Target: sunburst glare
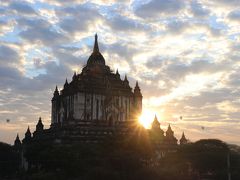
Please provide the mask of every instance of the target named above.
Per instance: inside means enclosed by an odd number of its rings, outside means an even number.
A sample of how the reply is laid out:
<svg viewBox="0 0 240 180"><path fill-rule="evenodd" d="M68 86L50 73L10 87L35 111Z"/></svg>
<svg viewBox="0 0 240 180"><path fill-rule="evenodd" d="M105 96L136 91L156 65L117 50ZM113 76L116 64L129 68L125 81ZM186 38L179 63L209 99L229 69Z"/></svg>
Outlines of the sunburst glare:
<svg viewBox="0 0 240 180"><path fill-rule="evenodd" d="M149 109L145 109L139 117L139 123L145 127L146 129L150 129L151 128L151 124L154 118L155 114L155 112Z"/></svg>

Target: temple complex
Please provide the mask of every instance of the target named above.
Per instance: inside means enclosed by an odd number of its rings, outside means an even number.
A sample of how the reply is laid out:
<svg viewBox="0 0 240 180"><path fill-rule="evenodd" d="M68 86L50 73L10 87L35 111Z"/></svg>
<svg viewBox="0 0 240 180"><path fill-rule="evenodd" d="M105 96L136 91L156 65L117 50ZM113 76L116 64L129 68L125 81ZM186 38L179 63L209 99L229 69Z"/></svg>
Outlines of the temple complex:
<svg viewBox="0 0 240 180"><path fill-rule="evenodd" d="M134 129L138 123L138 118L142 111L142 99L143 97L138 83L137 81L134 89L130 87L126 74L124 79L121 79L118 69L114 73L107 64L99 49L97 35L95 35L95 40L93 50L80 74L74 73L71 81L66 80L64 86L60 91L56 85L51 102L52 102L51 115L51 123L50 128L44 130L44 126L41 117L40 117L36 126L36 130L32 133L31 132L29 126L21 143L18 134L17 136L14 145L18 150L22 146L24 151L24 147L33 142L49 142L55 144L89 143L98 143L102 142L108 137L114 134L119 134L125 136L129 136L130 134L135 132ZM152 128L147 131L151 140L161 152L176 149L178 142L170 125L169 125L165 133L161 128L160 125L156 115L152 123ZM183 134L180 143L182 145L188 142L183 132Z"/></svg>

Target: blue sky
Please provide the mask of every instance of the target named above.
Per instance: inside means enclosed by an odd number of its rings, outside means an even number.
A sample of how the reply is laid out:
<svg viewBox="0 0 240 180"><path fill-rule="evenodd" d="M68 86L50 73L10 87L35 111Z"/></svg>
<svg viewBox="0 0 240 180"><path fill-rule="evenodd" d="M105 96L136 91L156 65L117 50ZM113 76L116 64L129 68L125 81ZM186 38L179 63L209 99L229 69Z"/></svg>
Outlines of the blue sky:
<svg viewBox="0 0 240 180"><path fill-rule="evenodd" d="M0 2L0 141L12 143L18 132L22 138L28 124L33 132L39 116L41 116L46 128L50 126L51 98L56 85L62 88L66 78L71 79L74 71L80 73L92 50L94 34L98 32L100 49L105 58L107 63L114 71L118 68L122 78L127 74L133 87L137 79L144 97L144 113L150 114L146 121L151 122L156 113L164 131L170 122L178 138L184 130L187 137L193 141L203 138L218 138L228 142L240 144L240 97L240 72L240 41L239 37L240 21L240 0L166 0L134 1L124 0L120 1L110 0L72 0L68 1L60 0L9 0ZM6 119L10 119L10 123L6 123Z"/></svg>

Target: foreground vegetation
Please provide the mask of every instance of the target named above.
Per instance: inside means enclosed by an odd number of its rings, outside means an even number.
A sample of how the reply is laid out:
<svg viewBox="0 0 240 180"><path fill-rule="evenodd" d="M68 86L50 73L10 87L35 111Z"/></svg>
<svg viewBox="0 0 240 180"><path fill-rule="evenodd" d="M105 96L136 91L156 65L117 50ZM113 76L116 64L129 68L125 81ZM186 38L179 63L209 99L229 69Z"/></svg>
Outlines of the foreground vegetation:
<svg viewBox="0 0 240 180"><path fill-rule="evenodd" d="M25 172L19 168L20 164L20 158L12 146L2 143L0 145L0 179L23 179L40 180L44 179L59 180L74 179L89 180L95 179L102 180L147 180L197 180L203 178L222 180L226 180L228 175L227 160L227 155L230 154L231 176L233 180L240 180L240 152L236 151L236 147L232 150L224 143L219 140L202 140L182 146L179 146L176 152L169 152L163 158L159 158L156 147L150 143L149 139L144 135L139 134L130 138L114 137L101 145L85 144L59 145L47 143L36 144L28 147L25 155L29 162L31 167L29 171Z"/></svg>

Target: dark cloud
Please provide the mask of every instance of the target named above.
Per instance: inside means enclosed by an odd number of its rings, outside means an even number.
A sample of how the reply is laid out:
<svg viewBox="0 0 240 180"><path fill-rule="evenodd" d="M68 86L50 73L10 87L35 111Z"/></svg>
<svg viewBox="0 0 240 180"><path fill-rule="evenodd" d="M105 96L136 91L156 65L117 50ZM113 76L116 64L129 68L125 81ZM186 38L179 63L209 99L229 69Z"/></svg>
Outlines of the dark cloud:
<svg viewBox="0 0 240 180"><path fill-rule="evenodd" d="M14 1L16 2L12 2L9 6L10 9L14 10L19 13L21 14L25 14L29 15L33 14L37 14L33 8L28 4L26 2L22 2Z"/></svg>
<svg viewBox="0 0 240 180"><path fill-rule="evenodd" d="M236 21L240 21L240 11L238 10L234 11L233 11L228 14L228 18L231 20Z"/></svg>
<svg viewBox="0 0 240 180"><path fill-rule="evenodd" d="M10 88L14 90L18 94L23 94L36 93L41 91L45 91L47 90L56 84L63 84L66 77L71 78L73 73L71 69L68 65L71 62L65 60L64 64L62 60L58 64L53 61L48 61L46 62L42 61L38 58L33 61L35 67L41 69L45 70L45 73L40 74L32 78L26 77L24 73L18 69L23 66L20 61L20 58L17 52L9 47L1 45L0 48L0 86L6 88ZM59 56L63 56L63 58L67 58L71 56L69 55L67 57L60 53ZM76 64L80 62L75 59Z"/></svg>
<svg viewBox="0 0 240 180"><path fill-rule="evenodd" d="M148 67L146 68L155 69L160 69L168 64L168 61L163 58L165 57L155 57L147 61L145 65Z"/></svg>
<svg viewBox="0 0 240 180"><path fill-rule="evenodd" d="M21 82L24 77L24 75L18 68L22 67L22 65L20 61L20 57L17 51L7 46L1 45L0 48L0 87L7 88L12 88L14 89L16 85L17 84L21 83Z"/></svg>
<svg viewBox="0 0 240 180"><path fill-rule="evenodd" d="M1 83L2 87L7 87L14 86L14 82L15 83L20 80L21 80L21 79L23 75L18 69L10 66L0 66L0 82L1 80L0 85Z"/></svg>
<svg viewBox="0 0 240 180"><path fill-rule="evenodd" d="M175 14L179 12L184 6L184 2L180 0L153 0L145 4L143 4L136 8L135 13L137 15L143 18L153 17L160 18L160 15L167 14Z"/></svg>
<svg viewBox="0 0 240 180"><path fill-rule="evenodd" d="M209 27L209 30L212 36L220 36L223 32L221 28Z"/></svg>
<svg viewBox="0 0 240 180"><path fill-rule="evenodd" d="M208 14L209 16L210 10L207 10L209 9L203 7L203 5L199 2L195 0L193 1L192 1L190 5L191 9L191 11L195 17L206 17Z"/></svg>
<svg viewBox="0 0 240 180"><path fill-rule="evenodd" d="M19 60L20 59L18 53L13 49L9 47L4 45L0 45L0 64L6 64L17 63Z"/></svg>
<svg viewBox="0 0 240 180"><path fill-rule="evenodd" d="M47 21L43 19L39 18L34 19L28 18L18 18L17 21L18 29L19 27L21 31L22 29L35 28L44 28L49 29L51 28L51 24Z"/></svg>
<svg viewBox="0 0 240 180"><path fill-rule="evenodd" d="M169 19L166 24L166 32L169 33L177 35L182 34L186 31L188 30L193 33L194 33L193 29L198 29L202 28L202 33L206 33L207 35L216 36L216 37L221 35L223 31L222 29L223 29L222 27L218 27L209 25L206 21L202 21L202 20L197 21L192 19L183 20L178 18L173 19L172 17L170 21Z"/></svg>
<svg viewBox="0 0 240 180"><path fill-rule="evenodd" d="M201 110L204 115L205 113L203 112L207 110L205 109L209 109L207 114L206 115L213 113L212 108L215 109L216 109L216 104L221 102L224 101L229 100L231 101L235 99L236 92L232 92L231 88L223 88L212 91L206 91L200 92L202 93L197 96L191 97L191 96L186 98L183 100L181 100L181 104L182 103L191 107L191 108L195 108L200 111L199 107L203 108ZM220 113L218 115L222 114L219 111L220 110L213 110L218 112L214 112L216 113ZM209 106L211 107L206 107Z"/></svg>
<svg viewBox="0 0 240 180"><path fill-rule="evenodd" d="M240 78L239 69L235 70L233 73L232 72L228 78L228 81L226 82L229 87L231 87L236 90L236 89L240 89L239 86L240 88Z"/></svg>
<svg viewBox="0 0 240 180"><path fill-rule="evenodd" d="M49 62L45 63L42 67L46 72L47 73L37 75L36 77L31 78L25 77L23 73L20 72L17 68L11 67L1 67L0 65L0 83L1 87L10 88L14 90L17 94L29 95L33 95L37 93L39 93L43 91L47 91L52 88L53 90L56 84L63 85L65 81L66 78L71 79L71 78L73 74L72 70L68 67L63 65L57 65L57 63L52 61Z"/></svg>
<svg viewBox="0 0 240 180"><path fill-rule="evenodd" d="M65 41L69 40L69 38L61 33L57 32L55 28L48 22L42 19L37 19L33 20L27 19L19 19L17 22L19 26L21 26L24 30L19 33L20 37L32 43L37 43L41 42L43 44L47 46L64 43Z"/></svg>
<svg viewBox="0 0 240 180"><path fill-rule="evenodd" d="M139 50L133 47L133 44L132 46L125 42L122 43L118 42L117 43L109 44L105 44L101 46L103 51L103 52L107 52L107 53L112 55L116 54L122 59L126 61L131 61L134 54L137 54Z"/></svg>
<svg viewBox="0 0 240 180"><path fill-rule="evenodd" d="M240 50L240 43L239 42L235 42L231 44L230 47L231 52L238 53Z"/></svg>
<svg viewBox="0 0 240 180"><path fill-rule="evenodd" d="M112 18L107 21L107 22L111 28L115 31L122 31L124 32L129 31L135 33L139 31L145 31L150 30L148 26L146 25L144 25L135 20L127 18L128 17L116 16Z"/></svg>
<svg viewBox="0 0 240 180"><path fill-rule="evenodd" d="M7 10L2 7L0 7L0 14L5 14L6 11Z"/></svg>
<svg viewBox="0 0 240 180"><path fill-rule="evenodd" d="M46 74L40 74L29 81L30 82L26 81L25 83L31 85L29 84L34 84L34 87L31 87L30 90L33 91L45 91L49 89L54 89L56 84L61 86L59 87L63 86L64 83L66 78L71 79L73 74L73 71L67 66L60 64L61 65L57 65L57 63L53 61L49 61L51 62L47 62L44 66L45 71L46 69ZM24 84L21 85L23 85L22 88L24 88Z"/></svg>
<svg viewBox="0 0 240 180"><path fill-rule="evenodd" d="M77 32L81 32L89 30L90 27L95 27L95 29L98 22L96 21L101 20L103 20L102 15L95 9L83 6L84 5L81 5L77 6L71 7L60 9L62 10L57 11L57 14L60 18L61 19L59 24L62 29L67 32L71 34L73 34Z"/></svg>
<svg viewBox="0 0 240 180"><path fill-rule="evenodd" d="M81 67L85 64L89 55L78 56L72 55L80 49L78 48L72 48L57 46L58 47L53 47L52 50L54 57L58 59L61 64L66 66L75 65Z"/></svg>
<svg viewBox="0 0 240 180"><path fill-rule="evenodd" d="M181 33L189 27L189 26L188 22L182 21L183 20L174 19L176 20L172 20L167 23L167 31L174 34L179 34Z"/></svg>
<svg viewBox="0 0 240 180"><path fill-rule="evenodd" d="M50 4L61 6L68 6L74 4L79 4L84 3L88 0L67 0L69 1L61 0L41 0L43 1Z"/></svg>
<svg viewBox="0 0 240 180"><path fill-rule="evenodd" d="M24 39L32 43L36 43L40 42L44 44L45 45L57 44L62 43L68 39L68 38L64 36L64 35L52 30L46 29L31 28L25 31L22 31L19 35Z"/></svg>
<svg viewBox="0 0 240 180"><path fill-rule="evenodd" d="M196 60L191 62L193 63L189 64L180 63L178 59L167 59L155 57L153 59L149 60L146 64L147 68L154 69L151 71L160 70L160 71L161 76L159 77L165 76L177 81L184 78L186 75L191 74L210 73L214 73L223 71L227 69L227 68L231 68L231 66L230 62L225 64L219 63L214 63L210 62L207 60Z"/></svg>

